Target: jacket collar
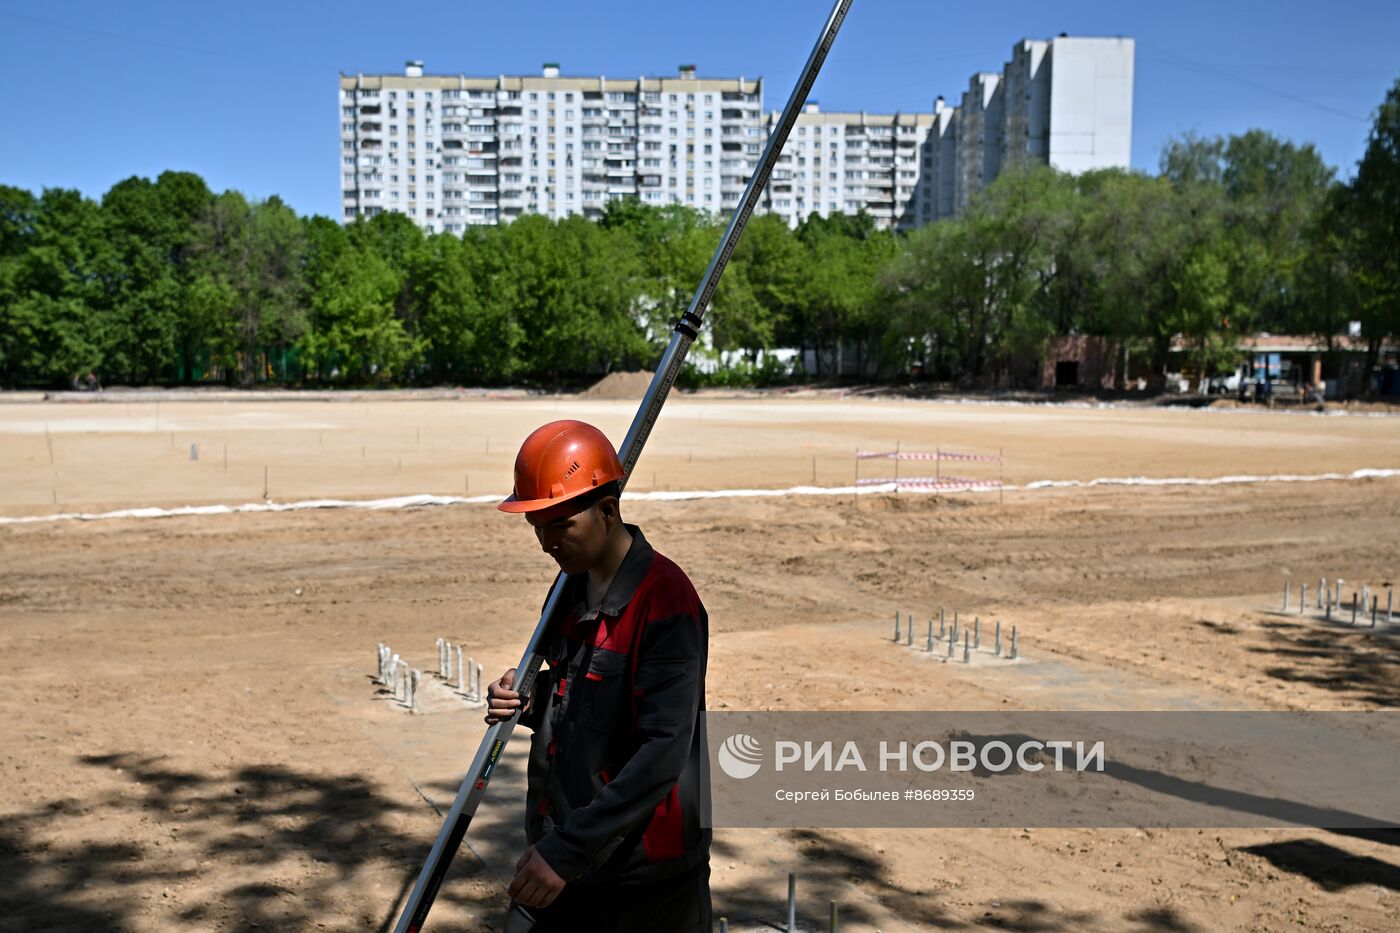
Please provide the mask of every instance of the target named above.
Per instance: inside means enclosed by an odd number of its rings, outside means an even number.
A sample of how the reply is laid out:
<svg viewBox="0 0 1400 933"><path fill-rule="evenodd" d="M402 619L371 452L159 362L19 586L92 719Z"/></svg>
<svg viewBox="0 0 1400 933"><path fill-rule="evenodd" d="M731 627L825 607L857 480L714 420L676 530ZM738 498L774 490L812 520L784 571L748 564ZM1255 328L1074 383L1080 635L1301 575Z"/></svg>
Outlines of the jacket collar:
<svg viewBox="0 0 1400 933"><path fill-rule="evenodd" d="M581 622L592 621L599 614L614 617L620 616L649 570L654 552L637 525L624 523L624 527L632 536L631 544L598 608L589 612L586 603L586 573L572 576L570 582L575 588L574 616Z"/></svg>

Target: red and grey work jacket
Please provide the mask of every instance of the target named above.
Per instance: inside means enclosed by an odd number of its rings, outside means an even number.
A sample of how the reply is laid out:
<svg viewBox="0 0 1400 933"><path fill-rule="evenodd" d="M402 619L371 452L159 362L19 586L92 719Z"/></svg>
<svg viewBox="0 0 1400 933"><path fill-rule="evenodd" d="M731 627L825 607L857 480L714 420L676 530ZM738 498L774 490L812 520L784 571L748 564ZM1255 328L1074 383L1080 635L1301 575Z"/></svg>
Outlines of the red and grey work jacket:
<svg viewBox="0 0 1400 933"><path fill-rule="evenodd" d="M677 565L652 549L636 525L626 525L634 540L597 610L584 611L585 575L567 580L564 605L572 607L545 647L549 667L538 676L529 709L520 721L533 729L527 779L527 838L560 876L571 883L644 882L670 877L708 859L710 845L708 752L704 728L708 616L689 579Z"/></svg>

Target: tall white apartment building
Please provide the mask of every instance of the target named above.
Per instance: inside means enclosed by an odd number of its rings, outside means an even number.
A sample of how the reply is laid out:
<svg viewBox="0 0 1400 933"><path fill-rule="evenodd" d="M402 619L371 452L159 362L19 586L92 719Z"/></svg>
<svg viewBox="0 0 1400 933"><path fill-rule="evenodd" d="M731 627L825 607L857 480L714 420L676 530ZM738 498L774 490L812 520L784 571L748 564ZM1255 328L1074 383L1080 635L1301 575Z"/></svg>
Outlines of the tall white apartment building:
<svg viewBox="0 0 1400 933"><path fill-rule="evenodd" d="M693 66L683 66L676 78L561 77L557 65L545 65L540 76L479 77L424 75L422 62L409 62L404 75L340 76L343 220L390 211L404 212L425 230L461 233L468 225L495 224L530 212L556 218L579 213L596 218L609 200L635 196L650 204L679 203L718 212L735 208L763 146L762 80L698 78Z"/></svg>
<svg viewBox="0 0 1400 933"><path fill-rule="evenodd" d="M765 193L761 209L784 217L792 227L811 214L856 213L865 209L881 228L908 229L935 218L935 192L922 173L922 153L936 120L935 114L869 114L861 112L822 112L816 103L809 103L797 120ZM775 130L781 114L774 112L768 117L767 134Z"/></svg>
<svg viewBox="0 0 1400 933"><path fill-rule="evenodd" d="M1021 40L1001 73L974 74L960 104L939 131L957 154L951 164L941 159L937 169L952 172L952 214L963 210L975 192L991 182L1007 164L1029 160L1075 174L1102 168L1126 168L1130 165L1135 43L1131 38L1061 37L1045 41ZM934 110L942 110L941 97Z"/></svg>
<svg viewBox="0 0 1400 933"><path fill-rule="evenodd" d="M558 65L546 64L539 76L424 75L422 62L414 61L399 75L340 75L342 219L399 210L428 231L463 232L467 226L500 223L530 212L558 218L574 213L596 218L610 200L633 197L652 204L677 203L724 214L735 207L779 114L763 114L762 80L700 78L692 66L682 66L676 78L561 77ZM958 213L1006 166L1026 159L1070 172L1130 165L1134 42L1126 38L1063 37L1020 41L1001 73L974 73L955 107L938 96L931 113L824 112L812 103L800 115L758 209L781 215L793 226L809 215L868 211L882 228L905 229Z"/></svg>

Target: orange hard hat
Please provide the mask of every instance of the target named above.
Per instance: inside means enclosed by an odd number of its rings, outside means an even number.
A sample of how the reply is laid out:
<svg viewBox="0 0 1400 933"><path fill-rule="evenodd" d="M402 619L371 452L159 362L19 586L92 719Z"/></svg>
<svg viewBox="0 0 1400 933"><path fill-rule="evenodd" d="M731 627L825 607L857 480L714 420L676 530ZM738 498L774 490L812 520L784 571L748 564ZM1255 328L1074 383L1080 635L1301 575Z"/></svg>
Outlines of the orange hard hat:
<svg viewBox="0 0 1400 933"><path fill-rule="evenodd" d="M574 420L560 420L543 425L525 439L515 461L513 494L497 506L502 511L520 513L536 511L552 507L625 476L613 445L599 429L586 423Z"/></svg>

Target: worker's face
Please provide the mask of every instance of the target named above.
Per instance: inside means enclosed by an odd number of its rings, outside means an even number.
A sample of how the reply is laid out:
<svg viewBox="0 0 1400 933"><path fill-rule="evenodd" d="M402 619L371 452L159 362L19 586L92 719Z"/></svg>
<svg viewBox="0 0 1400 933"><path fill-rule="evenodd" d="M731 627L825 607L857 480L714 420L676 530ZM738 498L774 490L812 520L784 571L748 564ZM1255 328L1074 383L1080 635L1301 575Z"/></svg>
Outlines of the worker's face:
<svg viewBox="0 0 1400 933"><path fill-rule="evenodd" d="M543 550L552 557L563 571L570 574L584 573L599 565L606 555L608 539L611 529L619 521L616 497L608 497L581 511L569 512L570 503L563 503L557 507L536 512L525 513Z"/></svg>

